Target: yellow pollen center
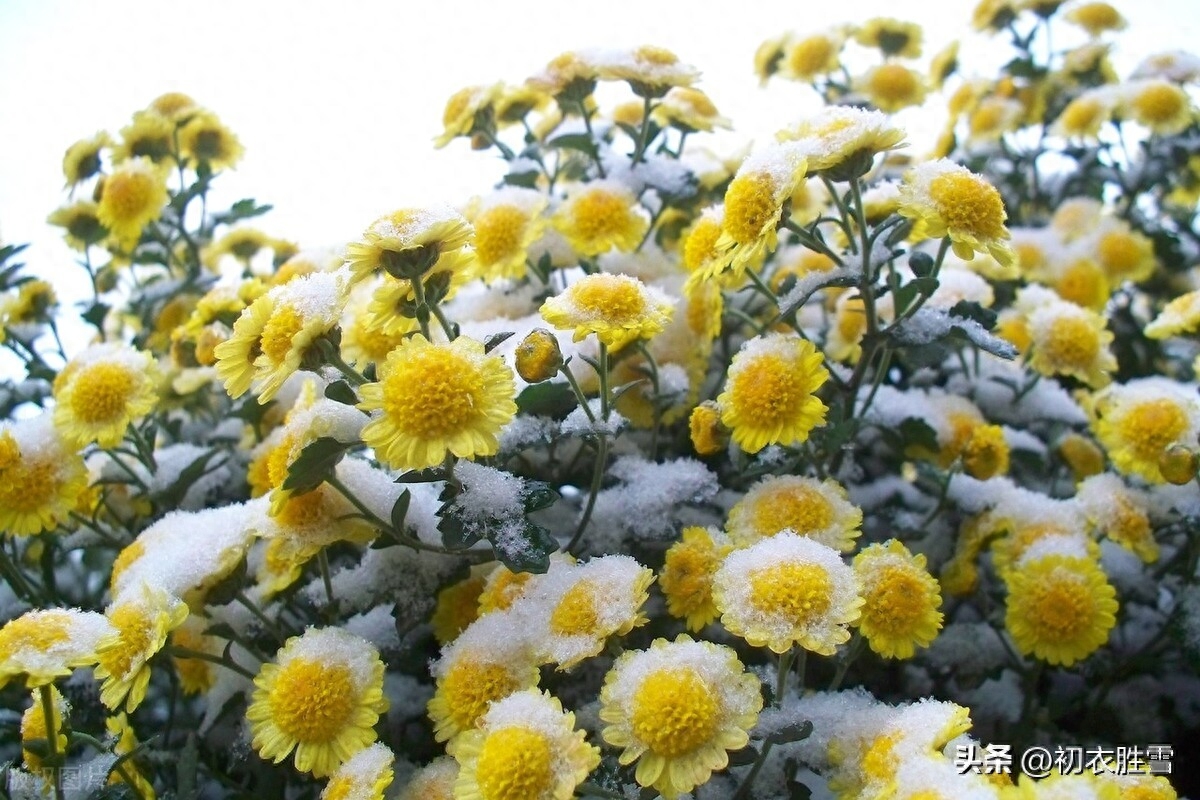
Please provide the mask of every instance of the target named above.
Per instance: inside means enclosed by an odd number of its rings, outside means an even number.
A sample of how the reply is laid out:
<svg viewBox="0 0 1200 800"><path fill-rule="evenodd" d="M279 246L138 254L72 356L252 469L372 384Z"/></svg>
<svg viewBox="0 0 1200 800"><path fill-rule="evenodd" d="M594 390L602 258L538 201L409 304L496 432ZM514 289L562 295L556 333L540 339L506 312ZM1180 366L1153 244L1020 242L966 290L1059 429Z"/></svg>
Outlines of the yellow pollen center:
<svg viewBox="0 0 1200 800"><path fill-rule="evenodd" d="M527 219L526 215L518 206L500 205L480 213L474 220L476 253L480 261L486 265L494 264L514 254L520 249Z"/></svg>
<svg viewBox="0 0 1200 800"><path fill-rule="evenodd" d="M788 54L787 61L790 71L800 78L807 78L818 74L825 70L834 53L834 43L825 36L813 36L799 42Z"/></svg>
<svg viewBox="0 0 1200 800"><path fill-rule="evenodd" d="M869 87L870 93L888 104L903 102L917 95L919 86L918 76L912 71L902 65L889 63L876 68L870 78Z"/></svg>
<svg viewBox="0 0 1200 800"><path fill-rule="evenodd" d="M119 172L109 177L104 186L103 202L111 215L118 222L137 219L147 211L150 204L155 198L157 185L155 180L151 175L140 172Z"/></svg>
<svg viewBox="0 0 1200 800"><path fill-rule="evenodd" d="M468 730L474 727L478 719L485 713L490 702L504 698L520 688L518 680L504 665L496 663L482 663L463 660L454 665L447 673L440 687L447 699L451 718L460 730Z"/></svg>
<svg viewBox="0 0 1200 800"><path fill-rule="evenodd" d="M293 306L285 305L275 310L265 325L260 338L260 350L275 364L283 363L292 347L294 339L304 326L304 319Z"/></svg>
<svg viewBox="0 0 1200 800"><path fill-rule="evenodd" d="M1054 288L1063 298L1086 308L1101 309L1108 299L1109 293L1108 281L1100 267L1094 262L1088 259L1083 259L1070 264L1055 284Z"/></svg>
<svg viewBox="0 0 1200 800"><path fill-rule="evenodd" d="M1064 110L1061 119L1062 126L1068 134L1078 134L1088 132L1096 129L1101 121L1105 106L1097 99L1093 98L1081 98L1069 104Z"/></svg>
<svg viewBox="0 0 1200 800"><path fill-rule="evenodd" d="M99 654L99 663L115 678L119 680L129 677L129 673L136 663L140 668L152 646L153 620L147 617L147 611L132 604L118 606L110 613L109 620L119 632L120 639L115 646L105 650Z"/></svg>
<svg viewBox="0 0 1200 800"><path fill-rule="evenodd" d="M1146 460L1155 459L1168 446L1178 440L1188 426L1188 419L1183 409L1169 399L1162 398L1137 404L1123 417L1118 424L1122 439L1129 444L1139 457Z"/></svg>
<svg viewBox="0 0 1200 800"><path fill-rule="evenodd" d="M514 573L505 569L481 594L479 600L479 612L484 613L494 610L503 610L508 608L522 595L532 573Z"/></svg>
<svg viewBox="0 0 1200 800"><path fill-rule="evenodd" d="M2 482L0 482L0 505L21 513L30 513L44 509L60 486L57 476L57 465L47 460L31 461L24 463L19 463L3 469Z"/></svg>
<svg viewBox="0 0 1200 800"><path fill-rule="evenodd" d="M74 417L87 424L100 423L118 418L124 413L130 396L133 390L135 378L129 367L119 364L100 362L86 367L76 374L70 399L70 408Z"/></svg>
<svg viewBox="0 0 1200 800"><path fill-rule="evenodd" d="M69 624L65 616L43 614L36 617L20 617L4 626L0 640L6 653L20 649L29 649L41 652L45 652L69 639Z"/></svg>
<svg viewBox="0 0 1200 800"><path fill-rule="evenodd" d="M273 721L284 734L302 743L324 744L335 740L350 721L356 706L357 692L350 670L342 664L325 664L296 657L281 668L268 696Z"/></svg>
<svg viewBox="0 0 1200 800"><path fill-rule="evenodd" d="M888 635L901 635L909 633L924 616L929 607L925 585L921 578L913 569L902 566L891 566L883 569L865 594L864 616L870 619L873 625Z"/></svg>
<svg viewBox="0 0 1200 800"><path fill-rule="evenodd" d="M644 679L633 696L632 730L636 738L645 743L654 754L667 758L674 758L688 754L712 740L717 731L721 707L711 687L691 668L662 668L653 672Z"/></svg>
<svg viewBox="0 0 1200 800"><path fill-rule="evenodd" d="M603 190L592 190L579 197L572 206L573 223L580 237L586 241L597 241L621 232L629 222L630 210L626 202L622 197Z"/></svg>
<svg viewBox="0 0 1200 800"><path fill-rule="evenodd" d="M595 633L598 620L596 604L595 588L590 580L580 580L566 592L552 613L550 621L551 630L557 635L568 636L591 635Z"/></svg>
<svg viewBox="0 0 1200 800"><path fill-rule="evenodd" d="M1111 271L1117 274L1121 274L1132 271L1137 267L1142 259L1142 251L1137 242L1132 236L1120 231L1114 231L1104 235L1099 242L1097 254L1102 264Z"/></svg>
<svg viewBox="0 0 1200 800"><path fill-rule="evenodd" d="M789 528L801 536L821 531L833 524L834 512L831 503L820 491L809 486L798 486L775 491L757 501L753 509L753 526L755 531L764 536L770 536Z"/></svg>
<svg viewBox="0 0 1200 800"><path fill-rule="evenodd" d="M327 503L323 486L300 495L290 495L283 505L276 519L279 524L287 528L306 529L336 524Z"/></svg>
<svg viewBox="0 0 1200 800"><path fill-rule="evenodd" d="M822 566L815 564L782 563L754 573L750 577L750 602L757 609L772 616L783 616L800 626L818 619L827 612L832 603L833 586L828 574Z"/></svg>
<svg viewBox="0 0 1200 800"><path fill-rule="evenodd" d="M1133 98L1132 103L1134 109L1139 118L1151 123L1163 123L1168 122L1181 112L1186 101L1184 94L1175 87L1165 84L1155 84L1145 88Z"/></svg>
<svg viewBox="0 0 1200 800"><path fill-rule="evenodd" d="M582 316L615 321L634 319L644 312L646 305L646 298L635 280L614 275L612 276L599 276L574 284L569 291L570 300L579 310Z"/></svg>
<svg viewBox="0 0 1200 800"><path fill-rule="evenodd" d="M1000 194L994 187L973 175L957 173L947 173L934 178L929 185L929 193L946 224L948 230L965 232L983 238L995 239L1003 237L1006 232L1003 225L1006 215Z"/></svg>
<svg viewBox="0 0 1200 800"><path fill-rule="evenodd" d="M349 800L355 788L355 780L353 776L347 775L333 777L322 794L322 800Z"/></svg>
<svg viewBox="0 0 1200 800"><path fill-rule="evenodd" d="M806 401L811 395L806 386L806 378L789 363L776 355L764 355L755 359L750 368L741 370L732 379L730 388L733 405L758 426L768 426L793 419Z"/></svg>
<svg viewBox="0 0 1200 800"><path fill-rule="evenodd" d="M1046 337L1039 345L1047 359L1055 365L1079 368L1085 368L1094 362L1100 350L1100 335L1086 319L1069 315L1053 321Z"/></svg>
<svg viewBox="0 0 1200 800"><path fill-rule="evenodd" d="M1045 641L1071 640L1088 628L1092 604L1091 593L1083 580L1062 570L1051 581L1031 587L1027 605L1029 612L1025 617L1030 626L1036 630L1039 638Z"/></svg>
<svg viewBox="0 0 1200 800"><path fill-rule="evenodd" d="M441 348L431 347L417 350L383 379L383 407L388 418L405 431L421 439L435 439L461 431L479 414L483 404L483 385L478 367L461 355Z"/></svg>
<svg viewBox="0 0 1200 800"><path fill-rule="evenodd" d="M554 781L551 750L544 735L526 728L513 726L491 732L483 743L476 766L476 778L483 800L524 800L543 797Z"/></svg>
<svg viewBox="0 0 1200 800"><path fill-rule="evenodd" d="M741 175L734 178L726 192L725 205L724 229L736 243L745 244L753 242L764 234L764 230L779 213L780 205L775 201L776 186L771 174L761 172Z"/></svg>
<svg viewBox="0 0 1200 800"><path fill-rule="evenodd" d="M694 271L702 266L716 255L716 243L720 236L721 228L714 220L702 219L695 227L687 239L684 246L684 263L689 272Z"/></svg>

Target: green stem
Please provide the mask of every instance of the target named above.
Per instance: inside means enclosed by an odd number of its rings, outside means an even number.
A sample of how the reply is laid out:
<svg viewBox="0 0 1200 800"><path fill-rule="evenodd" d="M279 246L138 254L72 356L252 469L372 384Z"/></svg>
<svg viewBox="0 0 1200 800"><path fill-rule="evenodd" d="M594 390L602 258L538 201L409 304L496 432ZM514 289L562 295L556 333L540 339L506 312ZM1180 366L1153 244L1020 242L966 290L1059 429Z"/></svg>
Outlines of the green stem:
<svg viewBox="0 0 1200 800"><path fill-rule="evenodd" d="M595 416L591 409L585 394L582 390L568 364L564 362L559 370L566 378L575 395L580 406L590 422L595 423Z"/></svg>
<svg viewBox="0 0 1200 800"><path fill-rule="evenodd" d="M421 278L417 277L409 280L410 285L413 289L415 306L417 314L416 318L422 334L427 341L431 341L429 322L428 317L429 313L424 287Z"/></svg>
<svg viewBox="0 0 1200 800"><path fill-rule="evenodd" d="M777 673L775 689L774 705L781 708L787 688L788 678L797 653L795 647L779 655L777 666ZM805 652L801 649L801 653Z"/></svg>
<svg viewBox="0 0 1200 800"><path fill-rule="evenodd" d="M433 314L439 323L448 340L453 341L457 336L452 325L446 317L439 305L435 304L430 308Z"/></svg>
<svg viewBox="0 0 1200 800"><path fill-rule="evenodd" d="M353 387L358 387L370 382L360 373L343 360L331 342L328 347L323 348L323 354L329 364L337 369Z"/></svg>
<svg viewBox="0 0 1200 800"><path fill-rule="evenodd" d="M25 602L34 606L40 605L39 593L34 590L14 560L10 558L8 553L2 545L0 545L0 571L13 589L15 594Z"/></svg>
<svg viewBox="0 0 1200 800"><path fill-rule="evenodd" d="M764 741L758 756L750 770L744 779L733 797L733 800L745 800L751 796L750 792L756 779L764 764L774 744L773 740L769 738Z"/></svg>
<svg viewBox="0 0 1200 800"><path fill-rule="evenodd" d="M609 420L611 403L610 390L609 359L608 347L601 341L599 347L599 359L598 357L601 407L601 419L606 422Z"/></svg>
<svg viewBox="0 0 1200 800"><path fill-rule="evenodd" d="M836 672L827 689L830 692L837 691L840 687L849 668L864 649L865 639L860 633L856 632L853 636L853 640L838 665Z"/></svg>
<svg viewBox="0 0 1200 800"><path fill-rule="evenodd" d="M581 540L592 515L605 471L608 448L607 436L602 435L598 438L596 456L588 499L576 529L565 550L569 553L573 553Z"/></svg>
<svg viewBox="0 0 1200 800"><path fill-rule="evenodd" d="M39 687L41 705L45 723L48 755L46 760L51 765L52 782L55 794L57 800L63 800L63 791L61 783L61 759L59 754L57 736L58 732L55 722L54 707L51 684L46 684Z"/></svg>
<svg viewBox="0 0 1200 800"><path fill-rule="evenodd" d="M652 102L650 97L644 98L642 125L639 132L639 136L636 148L632 158L632 162L635 166L640 161L644 160L644 155L649 142L649 132L651 121Z"/></svg>
<svg viewBox="0 0 1200 800"><path fill-rule="evenodd" d="M333 592L330 567L327 552L325 548L321 548L317 554L318 565L322 581L325 591L330 612L336 611L336 601Z"/></svg>
<svg viewBox="0 0 1200 800"><path fill-rule="evenodd" d="M169 645L164 649L168 655L176 658L201 660L220 665L250 680L257 676L231 659L178 645Z"/></svg>
<svg viewBox="0 0 1200 800"><path fill-rule="evenodd" d="M274 622L269 619L254 602L249 599L242 590L238 590L234 595L235 600L249 611L264 627L272 637L282 644L287 638Z"/></svg>

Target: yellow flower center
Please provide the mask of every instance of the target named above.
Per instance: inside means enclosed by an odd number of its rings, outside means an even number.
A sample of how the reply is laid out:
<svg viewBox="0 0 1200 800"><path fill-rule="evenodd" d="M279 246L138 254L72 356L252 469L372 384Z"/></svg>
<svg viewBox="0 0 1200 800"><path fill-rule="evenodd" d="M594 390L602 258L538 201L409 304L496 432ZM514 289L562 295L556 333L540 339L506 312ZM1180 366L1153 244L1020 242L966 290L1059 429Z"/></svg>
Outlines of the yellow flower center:
<svg viewBox="0 0 1200 800"><path fill-rule="evenodd" d="M1050 363L1060 368L1066 367L1082 369L1093 363L1099 353L1101 344L1099 333L1087 319L1075 316L1064 316L1053 320L1043 341L1037 343L1044 355Z"/></svg>
<svg viewBox="0 0 1200 800"><path fill-rule="evenodd" d="M594 635L598 621L596 603L595 588L591 580L580 580L565 593L552 613L550 621L551 630L557 635L568 636Z"/></svg>
<svg viewBox="0 0 1200 800"><path fill-rule="evenodd" d="M623 231L628 225L630 214L629 206L624 198L604 190L596 189L582 194L572 205L573 225L579 237L585 241L600 241Z"/></svg>
<svg viewBox="0 0 1200 800"><path fill-rule="evenodd" d="M1134 271L1140 264L1143 258L1143 251L1138 242L1131 234L1121 231L1113 231L1104 235L1099 242L1097 254L1101 263L1109 270L1118 275Z"/></svg>
<svg viewBox="0 0 1200 800"><path fill-rule="evenodd" d="M971 134L978 136L985 136L996 133L1006 128L1006 107L1002 103L995 102L982 104L970 117L969 126Z"/></svg>
<svg viewBox="0 0 1200 800"><path fill-rule="evenodd" d="M322 525L334 525L333 515L326 502L324 487L320 487L300 495L289 495L276 517L277 522L284 527L295 529L310 529Z"/></svg>
<svg viewBox="0 0 1200 800"><path fill-rule="evenodd" d="M353 776L347 775L343 775L332 778L322 794L322 800L349 800L354 791L356 782Z"/></svg>
<svg viewBox="0 0 1200 800"><path fill-rule="evenodd" d="M654 753L667 758L673 758L688 754L712 740L717 731L720 714L720 704L711 687L694 670L687 668L661 668L648 675L636 691L633 700L632 728L634 735Z"/></svg>
<svg viewBox="0 0 1200 800"><path fill-rule="evenodd" d="M896 565L883 568L865 592L864 617L869 618L873 626L887 635L898 636L909 634L923 618L930 609L925 583L912 568Z"/></svg>
<svg viewBox="0 0 1200 800"><path fill-rule="evenodd" d="M753 527L756 532L764 536L770 536L789 528L798 534L803 535L824 530L832 524L834 517L834 509L828 499L818 490L810 486L790 486L773 491L756 501L753 508Z"/></svg>
<svg viewBox="0 0 1200 800"><path fill-rule="evenodd" d="M1091 33L1095 34L1107 30L1115 30L1121 28L1122 18L1115 8L1104 2L1093 2L1077 7L1073 13L1073 20Z"/></svg>
<svg viewBox="0 0 1200 800"><path fill-rule="evenodd" d="M771 175L763 172L740 175L734 178L725 194L725 206L724 229L736 243L745 244L753 242L760 237L779 211L779 204L775 201L776 185Z"/></svg>
<svg viewBox="0 0 1200 800"><path fill-rule="evenodd" d="M801 41L795 45L787 55L787 64L790 71L799 78L804 79L812 77L825 71L835 52L835 43L825 36L812 36Z"/></svg>
<svg viewBox="0 0 1200 800"><path fill-rule="evenodd" d="M482 409L484 390L479 368L465 357L448 349L434 346L416 349L383 379L383 407L387 416L402 429L421 439L436 439L462 431Z"/></svg>
<svg viewBox="0 0 1200 800"><path fill-rule="evenodd" d="M1025 601L1027 612L1023 616L1040 640L1048 642L1070 641L1089 628L1093 605L1092 594L1083 579L1062 570L1050 580L1027 587L1029 593Z"/></svg>
<svg viewBox="0 0 1200 800"><path fill-rule="evenodd" d="M1027 272L1036 271L1046 266L1046 255L1042 248L1035 242L1023 241L1015 244L1014 249L1017 255L1017 260L1022 270Z"/></svg>
<svg viewBox="0 0 1200 800"><path fill-rule="evenodd" d="M678 59L676 55L666 48L650 45L645 45L637 48L633 53L635 60L646 65L655 66L670 66L678 63Z"/></svg>
<svg viewBox="0 0 1200 800"><path fill-rule="evenodd" d="M1105 106L1098 98L1081 97L1070 103L1064 110L1060 118L1061 125L1068 135L1077 135L1095 131L1103 120Z"/></svg>
<svg viewBox="0 0 1200 800"><path fill-rule="evenodd" d="M715 245L721 234L721 226L715 220L703 218L695 226L689 235L684 245L684 264L689 272L694 271L702 266L717 255Z"/></svg>
<svg viewBox="0 0 1200 800"><path fill-rule="evenodd" d="M668 553L660 581L662 589L675 614L689 614L700 609L711 601L712 577L718 565L719 560L716 552L708 547L692 544L670 549Z"/></svg>
<svg viewBox="0 0 1200 800"><path fill-rule="evenodd" d="M826 570L821 565L804 563L781 563L751 574L750 602L756 609L773 616L781 616L801 625L817 620L828 611L832 603L833 585Z"/></svg>
<svg viewBox="0 0 1200 800"><path fill-rule="evenodd" d="M553 784L554 776L551 751L544 735L523 727L511 726L490 733L483 743L476 766L476 778L483 800L525 800L542 797Z"/></svg>
<svg viewBox="0 0 1200 800"><path fill-rule="evenodd" d="M151 206L161 195L161 190L154 176L143 171L119 171L109 177L103 187L103 204L111 218L119 223L137 220L149 211Z"/></svg>
<svg viewBox="0 0 1200 800"><path fill-rule="evenodd" d="M480 261L486 265L494 264L517 253L521 247L527 216L520 208L509 205L498 205L481 213L474 219L476 252Z"/></svg>
<svg viewBox="0 0 1200 800"><path fill-rule="evenodd" d="M1139 119L1151 124L1170 122L1185 109L1186 95L1175 86L1165 83L1155 83L1146 87L1135 95L1131 102L1136 115Z"/></svg>
<svg viewBox="0 0 1200 800"><path fill-rule="evenodd" d="M582 313L584 317L611 320L621 320L634 319L644 312L646 305L646 298L639 283L635 280L620 275L594 275L573 285L569 291L570 300Z"/></svg>
<svg viewBox="0 0 1200 800"><path fill-rule="evenodd" d="M1102 309L1109 297L1109 288L1108 281L1102 269L1094 262L1089 259L1080 259L1068 266L1053 287L1063 298L1086 308Z"/></svg>
<svg viewBox="0 0 1200 800"><path fill-rule="evenodd" d="M871 95L878 100L877 105L889 107L907 103L918 95L920 86L917 74L901 64L887 63L877 68L873 71L869 80L868 89Z"/></svg>
<svg viewBox="0 0 1200 800"><path fill-rule="evenodd" d="M435 636L441 644L445 644L457 638L479 615L478 601L484 585L484 578L480 576L472 576L443 589L438 593L436 609L430 620Z"/></svg>
<svg viewBox="0 0 1200 800"><path fill-rule="evenodd" d="M975 175L951 172L935 177L929 184L929 193L946 224L947 230L964 232L984 239L996 239L1005 237L1004 222L1006 215L1000 194L994 187Z"/></svg>
<svg viewBox="0 0 1200 800"><path fill-rule="evenodd" d="M898 761L894 748L899 738L898 734L891 733L881 736L875 739L865 752L862 759L862 772L872 780L886 780L893 776L898 765Z"/></svg>
<svg viewBox="0 0 1200 800"><path fill-rule="evenodd" d="M40 652L45 652L69 639L69 627L66 615L40 614L42 615L19 617L5 625L0 633L0 651L8 653L18 649L30 649Z"/></svg>
<svg viewBox="0 0 1200 800"><path fill-rule="evenodd" d="M964 466L968 474L979 480L985 480L1007 471L1009 463L1009 451L1002 427L995 425L980 425L974 430L963 451Z"/></svg>
<svg viewBox="0 0 1200 800"><path fill-rule="evenodd" d="M807 387L808 376L801 370L797 370L792 363L776 355L759 356L750 367L742 370L734 376L730 386L732 405L756 425L766 427L793 419L811 395Z"/></svg>
<svg viewBox="0 0 1200 800"><path fill-rule="evenodd" d="M293 340L304 326L304 318L292 305L285 305L276 309L264 327L260 339L260 349L275 364L283 363L293 345Z"/></svg>
<svg viewBox="0 0 1200 800"><path fill-rule="evenodd" d="M479 598L479 613L484 613L495 610L503 610L509 608L523 593L526 585L531 577L531 573L522 572L518 573L511 572L506 568L502 568L503 570L481 594Z"/></svg>
<svg viewBox="0 0 1200 800"><path fill-rule="evenodd" d="M847 342L857 341L866 330L866 315L864 301L858 297L851 297L839 309L836 320L837 330L840 336Z"/></svg>
<svg viewBox="0 0 1200 800"><path fill-rule="evenodd" d="M44 508L53 497L60 484L56 476L57 467L53 462L43 460L20 463L3 469L3 480L0 484L0 505L19 513L30 513Z"/></svg>
<svg viewBox="0 0 1200 800"><path fill-rule="evenodd" d="M119 418L124 412L134 387L135 377L129 368L120 364L100 362L84 368L76 374L73 381L73 390L69 401L72 414L77 419L89 425Z"/></svg>
<svg viewBox="0 0 1200 800"><path fill-rule="evenodd" d="M442 680L440 689L447 698L451 718L459 730L468 730L474 727L477 721L486 711L489 703L507 696L520 688L519 680L503 665L496 663L482 663L464 659L453 665Z"/></svg>
<svg viewBox="0 0 1200 800"><path fill-rule="evenodd" d="M119 632L119 640L111 647L104 649L98 656L99 664L106 669L115 679L120 680L130 677L129 673L136 663L140 667L152 648L153 620L147 617L147 612L132 603L116 607L110 614L108 619Z"/></svg>
<svg viewBox="0 0 1200 800"><path fill-rule="evenodd" d="M1122 440L1130 446L1141 459L1155 459L1168 446L1178 440L1187 428L1188 420L1186 413L1179 405L1169 399L1162 398L1138 403L1121 418L1117 426Z"/></svg>
<svg viewBox="0 0 1200 800"><path fill-rule="evenodd" d="M353 716L358 694L350 670L342 664L327 664L296 657L280 668L268 697L273 721L285 735L301 743L321 744L333 741L341 734Z"/></svg>

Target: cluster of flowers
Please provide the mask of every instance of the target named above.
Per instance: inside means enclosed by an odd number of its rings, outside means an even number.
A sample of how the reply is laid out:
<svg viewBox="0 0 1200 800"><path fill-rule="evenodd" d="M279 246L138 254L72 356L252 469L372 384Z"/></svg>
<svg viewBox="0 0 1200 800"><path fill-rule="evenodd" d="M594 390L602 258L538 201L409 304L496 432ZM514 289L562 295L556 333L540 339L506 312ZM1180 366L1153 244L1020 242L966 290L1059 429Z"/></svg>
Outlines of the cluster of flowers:
<svg viewBox="0 0 1200 800"><path fill-rule="evenodd" d="M302 250L241 223L269 209L249 200L210 210L210 185L243 151L216 115L179 93L159 97L114 138L103 133L70 147L63 165L74 202L52 213L92 281L83 316L96 340L70 355L59 336L54 287L21 274L17 246L0 249L0 342L24 364L24 380L0 384L1 692L26 708L2 784L11 796L65 796L61 768L78 764L139 799L206 786L216 793L509 800L634 796L908 798L1176 798L1164 776L1117 768L1032 779L962 771L952 757L964 744L1171 740L1200 718L1200 683L1186 666L1200 655L1200 395L1200 231L1200 128L1192 98L1200 60L1178 52L1151 57L1122 83L1106 56L1122 17L1104 2L984 0L974 12L978 31L1009 34L1017 54L994 80L960 78L956 45L921 74L921 29L890 18L764 44L754 62L760 75L809 82L825 104L752 151L724 159L694 142L729 123L696 85L700 72L661 47L566 52L521 84L468 87L448 100L438 147L465 139L508 163L500 186L460 207L410 207L384 214L343 250ZM895 112L946 94L949 118L930 156L915 157ZM1064 23L1087 42L1055 51L1049 29ZM851 41L881 60L856 77ZM605 108L605 91L635 99Z"/></svg>

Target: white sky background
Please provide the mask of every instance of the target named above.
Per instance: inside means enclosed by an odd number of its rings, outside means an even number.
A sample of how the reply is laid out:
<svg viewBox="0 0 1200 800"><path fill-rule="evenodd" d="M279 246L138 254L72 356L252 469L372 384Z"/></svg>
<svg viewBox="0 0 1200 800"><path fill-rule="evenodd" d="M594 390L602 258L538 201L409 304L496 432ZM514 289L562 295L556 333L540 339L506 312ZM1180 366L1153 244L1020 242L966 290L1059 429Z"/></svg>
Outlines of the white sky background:
<svg viewBox="0 0 1200 800"><path fill-rule="evenodd" d="M375 0L352 2L210 0L186 3L163 0L0 0L0 241L32 244L25 257L33 272L56 282L87 280L45 216L66 201L60 164L67 145L104 128L115 135L134 113L165 91L183 91L218 114L238 135L247 151L237 170L219 177L213 205L251 196L276 208L251 224L306 247L338 246L356 238L375 217L400 207L445 202L457 205L488 190L501 173L496 155L471 151L463 139L439 151L432 147L447 97L464 86L499 81L519 82L564 50L598 46L662 45L703 71L700 85L735 124L737 142L766 137L816 106L811 89L777 79L760 90L751 65L758 43L784 31L813 32L835 24L886 14L925 25L925 61L952 38L967 35L974 0L955 2L720 0L607 0L601 4L516 0L493 2ZM1142 56L1169 49L1199 50L1200 5L1184 0L1114 0L1132 26L1119 37L1113 62L1124 77ZM940 112L921 112L918 119L902 117L912 133L942 124ZM969 73L981 51L966 48L961 57ZM1065 23L1059 23L1060 43L1069 40Z"/></svg>

